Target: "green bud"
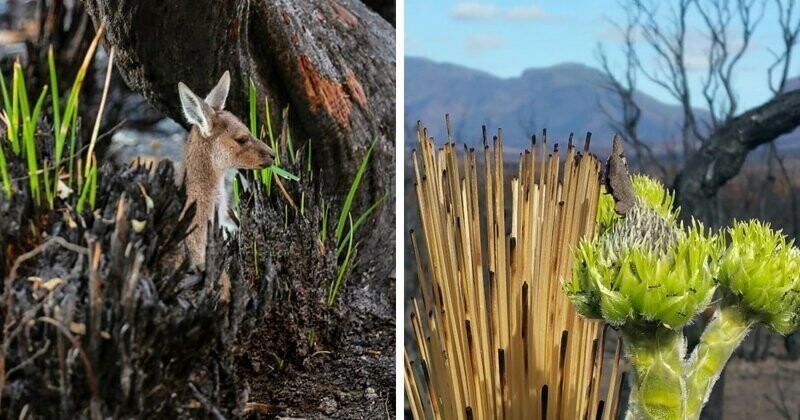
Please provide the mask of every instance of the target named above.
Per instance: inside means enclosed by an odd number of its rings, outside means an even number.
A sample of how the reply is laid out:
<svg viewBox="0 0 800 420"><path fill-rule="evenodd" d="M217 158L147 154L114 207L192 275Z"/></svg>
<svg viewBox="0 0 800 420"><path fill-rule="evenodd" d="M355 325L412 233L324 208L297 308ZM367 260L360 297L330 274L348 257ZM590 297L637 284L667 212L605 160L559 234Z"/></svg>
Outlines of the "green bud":
<svg viewBox="0 0 800 420"><path fill-rule="evenodd" d="M628 324L659 324L671 329L681 328L696 314L708 305L715 289L713 266L712 262L718 251L718 241L697 222L688 231L676 223L672 211L664 214L648 205L642 200L623 218L619 218L606 233L591 241L583 241L576 251L572 281L565 284L565 291L582 315L592 318L602 318L616 327Z"/></svg>
<svg viewBox="0 0 800 420"><path fill-rule="evenodd" d="M675 198L674 193L667 191L659 181L644 175L637 174L631 177L634 191L638 201L643 205L650 208L664 218L674 221L677 220L678 210L673 208Z"/></svg>
<svg viewBox="0 0 800 420"><path fill-rule="evenodd" d="M730 291L727 297L746 307L746 311L781 334L788 334L800 328L800 251L779 231L773 231L768 224L755 221L748 222L735 222L734 226L728 229L730 243L720 261L719 282Z"/></svg>

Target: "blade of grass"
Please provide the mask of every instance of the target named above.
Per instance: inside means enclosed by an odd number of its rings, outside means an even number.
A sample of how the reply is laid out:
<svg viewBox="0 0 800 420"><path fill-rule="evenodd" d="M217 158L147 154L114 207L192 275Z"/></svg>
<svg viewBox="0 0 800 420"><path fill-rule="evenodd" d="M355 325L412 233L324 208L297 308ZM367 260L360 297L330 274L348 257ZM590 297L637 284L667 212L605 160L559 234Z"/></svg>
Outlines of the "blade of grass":
<svg viewBox="0 0 800 420"><path fill-rule="evenodd" d="M63 117L63 121L70 121L74 113L77 113L78 98L90 63L96 49L104 31L104 25L101 25L88 49L81 66L79 69L68 98ZM68 128L68 125L62 124L61 130L58 134L59 136L66 137Z"/></svg>
<svg viewBox="0 0 800 420"><path fill-rule="evenodd" d="M13 127L13 130L15 134L11 140L12 142L12 149L15 154L19 156L21 152L19 125L20 117L19 113L20 111L18 87L19 86L18 79L20 73L16 71L17 66L19 66L19 60L15 64L12 79L12 115L13 117L10 122Z"/></svg>
<svg viewBox="0 0 800 420"><path fill-rule="evenodd" d="M92 154L91 159L93 163L90 173L91 180L90 183L90 192L89 199L90 209L94 209L96 201L97 179L98 164L94 155Z"/></svg>
<svg viewBox="0 0 800 420"><path fill-rule="evenodd" d="M18 121L18 116L15 111L11 100L8 95L8 89L4 78L1 71L0 74L0 86L2 90L5 112L5 117L7 128L8 139L12 146L12 152L18 155L19 153L16 126L16 121ZM15 78L12 73L12 89L15 89ZM15 90L11 91L15 93Z"/></svg>
<svg viewBox="0 0 800 420"><path fill-rule="evenodd" d="M99 134L99 130L106 101L113 67L115 54L115 47L111 46L110 52L108 60L106 76L100 104L97 112L89 146L87 153L87 156L93 156L96 142ZM90 169L88 161L85 170L86 174Z"/></svg>
<svg viewBox="0 0 800 420"><path fill-rule="evenodd" d="M352 236L353 228L353 223L352 216L348 214L350 225L350 233L348 236L348 247L344 262L342 264L339 268L336 280L331 286L329 293L328 300L328 305L332 306L339 291L343 278L348 266L352 252L353 246L353 234Z"/></svg>
<svg viewBox="0 0 800 420"><path fill-rule="evenodd" d="M299 181L299 177L277 166L273 165L273 166L268 169L270 169L277 175L283 178L288 179L294 181Z"/></svg>
<svg viewBox="0 0 800 420"><path fill-rule="evenodd" d="M3 185L6 197L9 198L11 197L11 189L8 172L6 159L3 146L0 143L0 175L2 178Z"/></svg>
<svg viewBox="0 0 800 420"><path fill-rule="evenodd" d="M273 172L278 173L274 170L280 165L280 154L277 148L273 134L271 120L269 110L269 103L268 98L265 97L265 120L267 128L267 135L270 147L275 151L275 160L272 166L262 170L262 182L266 185L268 196L271 192L272 176ZM251 112L255 112L252 108L255 108L255 100L253 100L251 107ZM253 87L252 96L255 99L255 90Z"/></svg>
<svg viewBox="0 0 800 420"><path fill-rule="evenodd" d="M53 49L51 44L48 50L48 67L50 79L51 93L54 124L53 128L55 133L59 133L61 124L60 105L59 91ZM56 162L60 161L60 154L57 145L56 152ZM56 135L56 140L58 140L58 135Z"/></svg>
<svg viewBox="0 0 800 420"><path fill-rule="evenodd" d="M83 212L87 199L89 199L91 206L94 199L93 197L90 198L90 190L92 190L93 179L96 179L96 164L92 164L92 170L90 170L89 177L84 180L81 190L81 193L75 210L79 213ZM94 156L90 156L86 159L92 161L94 160ZM92 191L91 195L94 195L94 191Z"/></svg>
<svg viewBox="0 0 800 420"><path fill-rule="evenodd" d="M45 85L36 103L30 120L28 129L30 138L30 143L34 145L34 157L36 157L35 150L35 139L37 124L43 103L47 94L48 86ZM47 179L49 170L45 162L43 165L43 170L45 178L45 192L47 201L51 208L53 208L53 199L49 185L47 183Z"/></svg>
<svg viewBox="0 0 800 420"><path fill-rule="evenodd" d="M342 208L338 222L337 221L335 236L337 243L339 243L345 227L345 222L352 206L356 191L361 183L361 180L365 172L370 156L375 144L375 141L373 141L363 159L356 174Z"/></svg>
<svg viewBox="0 0 800 420"><path fill-rule="evenodd" d="M238 215L240 212L240 198L239 183L239 179L238 175L234 176L232 184L233 185L234 205L235 210Z"/></svg>
<svg viewBox="0 0 800 420"><path fill-rule="evenodd" d="M286 141L290 158L292 165L296 163L297 156L295 156L295 151L289 126L287 123L286 128ZM285 113L284 117L288 122L288 105L284 111Z"/></svg>
<svg viewBox="0 0 800 420"><path fill-rule="evenodd" d="M249 113L250 121L249 119L251 133L255 136L258 136L257 127L256 102L256 93L254 84L251 78L249 84L249 91L248 89L249 97Z"/></svg>
<svg viewBox="0 0 800 420"><path fill-rule="evenodd" d="M275 152L275 164L280 166L280 154L278 151L273 133L270 115L269 106L269 101L267 97L265 97L265 117L270 147L272 147Z"/></svg>
<svg viewBox="0 0 800 420"><path fill-rule="evenodd" d="M77 111L79 107L76 107L76 111L72 119L72 126L70 132L70 141L69 156L70 156L68 168L68 185L71 189L73 178L74 162L76 158L75 153L76 142L76 138L78 122L78 117L79 113Z"/></svg>
<svg viewBox="0 0 800 420"><path fill-rule="evenodd" d="M54 195L50 187L50 180L49 175L50 171L48 169L48 162L46 159L43 163L43 169L42 171L44 180L43 181L45 188L45 197L48 205L52 210L54 207Z"/></svg>
<svg viewBox="0 0 800 420"><path fill-rule="evenodd" d="M22 136L28 169L29 183L31 193L37 205L41 203L41 196L38 173L38 163L34 138L36 121L32 121L32 117L23 75L21 65L17 62L14 67L16 86L19 102L19 110L22 114L23 125L22 128ZM43 90L42 95L46 94L46 86ZM39 98L43 100L43 96Z"/></svg>
<svg viewBox="0 0 800 420"><path fill-rule="evenodd" d="M353 234L358 231L358 229L366 220L369 216L387 197L389 193L386 193L369 207L356 221L352 226ZM339 245L337 252L337 256L341 253L344 247L344 242Z"/></svg>

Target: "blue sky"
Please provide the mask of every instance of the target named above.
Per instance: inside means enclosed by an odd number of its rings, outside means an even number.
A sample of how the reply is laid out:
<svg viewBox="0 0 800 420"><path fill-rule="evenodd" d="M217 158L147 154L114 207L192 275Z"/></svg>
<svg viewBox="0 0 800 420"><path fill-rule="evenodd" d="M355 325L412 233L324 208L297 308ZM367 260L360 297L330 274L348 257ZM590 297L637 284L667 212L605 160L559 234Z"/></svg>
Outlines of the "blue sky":
<svg viewBox="0 0 800 420"><path fill-rule="evenodd" d="M615 56L621 45L621 37L609 20L623 22L625 14L615 0L532 1L518 0L507 1L405 0L405 54L458 64L482 70L503 77L517 77L525 68L544 67L566 62L575 62L597 67L596 51L598 43L602 43L612 58L612 63L621 63ZM782 41L775 23L777 13L769 2L762 21L755 32L751 46L738 68L735 84L742 110L762 103L771 96L766 80L766 64L772 61L768 48L779 49ZM689 49L688 62L695 69L690 72L693 84L694 106L703 107L699 88L707 53L698 15L693 13L687 38ZM665 102L675 103L664 90L641 77L639 81L639 89ZM798 65L792 65L789 76L798 74Z"/></svg>

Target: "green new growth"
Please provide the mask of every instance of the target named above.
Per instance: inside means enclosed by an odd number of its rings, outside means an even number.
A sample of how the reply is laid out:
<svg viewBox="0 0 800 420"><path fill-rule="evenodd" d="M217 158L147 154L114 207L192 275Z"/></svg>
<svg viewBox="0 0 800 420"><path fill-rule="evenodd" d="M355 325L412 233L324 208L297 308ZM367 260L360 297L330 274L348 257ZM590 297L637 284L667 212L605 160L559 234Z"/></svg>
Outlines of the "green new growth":
<svg viewBox="0 0 800 420"><path fill-rule="evenodd" d="M694 220L689 227L678 221L678 210L673 208L674 198L660 183L644 176L632 176L632 181L636 204L624 216L615 213L613 196L602 193L597 213L598 235L593 239L586 239L576 248L572 279L564 283L563 288L582 316L604 320L621 331L627 356L633 366L633 383L627 416L636 419L697 419L727 361L749 331L760 323L781 334L788 334L800 328L800 251L781 233L758 221L738 222L716 235ZM693 318L713 303L715 314L692 353L688 355L683 329Z"/></svg>

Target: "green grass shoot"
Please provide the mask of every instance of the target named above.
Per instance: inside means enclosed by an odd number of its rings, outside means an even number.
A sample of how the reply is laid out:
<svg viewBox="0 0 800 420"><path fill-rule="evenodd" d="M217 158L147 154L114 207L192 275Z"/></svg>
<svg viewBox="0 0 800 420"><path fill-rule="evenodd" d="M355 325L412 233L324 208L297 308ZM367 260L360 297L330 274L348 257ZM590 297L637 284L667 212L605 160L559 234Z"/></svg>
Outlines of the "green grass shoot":
<svg viewBox="0 0 800 420"><path fill-rule="evenodd" d="M0 145L0 178L2 178L3 186L6 197L10 198L12 193L11 188L5 155L2 145Z"/></svg>
<svg viewBox="0 0 800 420"><path fill-rule="evenodd" d="M358 231L358 229L367 219L376 208L388 197L388 193L385 193L362 214L350 228L353 232ZM344 248L345 243L343 242L338 245L337 251L337 256L340 255ZM349 231L348 235L351 233Z"/></svg>
<svg viewBox="0 0 800 420"><path fill-rule="evenodd" d="M239 214L240 212L240 191L239 180L238 176L234 176L232 184L233 184L234 206L236 213Z"/></svg>
<svg viewBox="0 0 800 420"><path fill-rule="evenodd" d="M348 244L347 251L345 259L338 269L337 277L335 281L331 283L329 290L328 298L327 302L329 306L333 305L341 287L342 282L351 258L353 247L353 224L352 215L348 213L348 216L350 224L350 228L347 242Z"/></svg>
<svg viewBox="0 0 800 420"><path fill-rule="evenodd" d="M340 216L335 229L335 236L337 243L339 243L343 234L347 217L349 217L350 212L356 192L360 184L366 169L370 156L376 142L373 141L363 159L356 174L341 210Z"/></svg>
<svg viewBox="0 0 800 420"><path fill-rule="evenodd" d="M80 214L84 209L88 199L91 209L94 205L97 179L97 163L95 159L91 158L89 175L84 179L82 188L81 189L81 193L75 210Z"/></svg>
<svg viewBox="0 0 800 420"><path fill-rule="evenodd" d="M13 65L10 90L4 77L0 73L0 91L2 91L3 109L0 118L4 123L13 156L7 156L0 147L0 174L6 196L10 196L13 189L8 171L8 160L16 157L25 163L27 171L27 182L31 193L31 197L36 205L41 205L44 198L50 208L54 208L62 173L64 148L69 139L69 156L68 160L69 174L68 186L72 186L72 176L76 154L76 128L80 120L78 114L80 93L89 66L102 36L103 29L101 26L91 44L72 84L65 108L62 109L58 77L53 50L48 50L49 85L44 85L35 103L31 103L25 80L23 68L18 61ZM39 122L45 100L51 95L53 150L36 150L44 146L41 141L37 146L37 138L49 135L40 131ZM97 162L90 158L91 153L87 153L87 162L92 162L94 168L86 173L84 177L88 181L79 185L82 194L81 209L87 204L94 206L97 183ZM107 92L108 80L107 75L103 101ZM97 116L96 131L101 117L100 111ZM51 156L47 160L42 157Z"/></svg>

